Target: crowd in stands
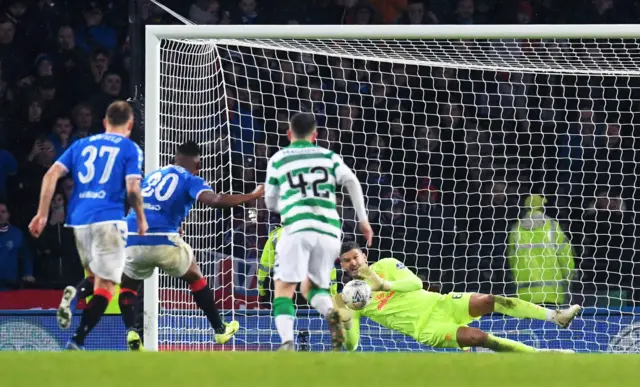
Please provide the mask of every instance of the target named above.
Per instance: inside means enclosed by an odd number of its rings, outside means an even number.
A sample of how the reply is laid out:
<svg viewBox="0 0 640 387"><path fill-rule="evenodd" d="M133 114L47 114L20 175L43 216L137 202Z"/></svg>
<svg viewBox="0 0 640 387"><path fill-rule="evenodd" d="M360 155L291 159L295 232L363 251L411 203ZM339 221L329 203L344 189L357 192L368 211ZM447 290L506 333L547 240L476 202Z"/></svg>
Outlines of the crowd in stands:
<svg viewBox="0 0 640 387"><path fill-rule="evenodd" d="M377 236L370 260L394 255L429 282L441 284L442 291L461 290L512 294L518 291L517 276L510 271L514 233L526 227L552 227L566 238L556 240L570 247L562 276L550 280L568 283L567 293L582 296L583 303L595 303L600 295L623 303L640 302L640 261L635 214L640 210L638 182L639 145L634 142L640 104L639 77L557 74L407 65L318 54L243 46L221 46L219 51L225 99L207 106L219 109L211 123L216 141L205 151L231 156L209 157L208 161L232 162L233 176L215 175L212 182L230 181L226 188L247 192L263 181L268 157L287 143L286 132L290 112L312 111L319 121L319 144L340 154L357 172L367 196L370 218ZM60 181L44 236L37 240L30 239L25 227L35 213L42 176L55 160L74 140L102 131L102 116L110 101L129 97L131 54L126 7L116 0L0 0L0 289L33 288L58 288L77 282L83 275L70 228L64 228L65 206L74 183L69 177ZM640 16L640 1L586 0L582 1L416 0L198 0L194 2L168 0L160 2L198 24L426 24L631 23ZM219 219L208 248L257 262L267 235L278 220L258 202L256 209L240 210ZM148 1L140 0L142 24L178 24L176 19ZM347 195L338 197L345 238L357 238L355 217ZM515 42L518 49L544 47L544 42ZM193 128L178 118L171 125ZM143 142L143 132L138 128L134 139ZM171 90L161 98L171 101Z"/></svg>

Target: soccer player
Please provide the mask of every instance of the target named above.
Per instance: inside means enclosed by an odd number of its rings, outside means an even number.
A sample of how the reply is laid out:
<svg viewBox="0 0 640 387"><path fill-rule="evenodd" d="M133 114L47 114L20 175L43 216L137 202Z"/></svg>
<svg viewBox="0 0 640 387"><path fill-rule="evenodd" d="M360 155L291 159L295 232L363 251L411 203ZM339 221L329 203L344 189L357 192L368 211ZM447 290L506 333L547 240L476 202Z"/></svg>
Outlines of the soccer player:
<svg viewBox="0 0 640 387"><path fill-rule="evenodd" d="M340 251L341 227L339 216L336 209L336 185L342 185L347 188L358 217L360 229L370 246L373 235L367 216L363 194L357 177L344 163L340 156L331 151L314 145L317 135L315 117L308 113L297 113L291 119L287 134L291 144L276 153L268 162L265 192L265 204L268 209L280 213L283 230L276 246L276 259L274 267L274 290L273 313L276 327L282 341L280 350L294 350L294 305L292 300L297 284L301 282L301 293L316 310L328 320L334 350L340 349L344 341L344 330L329 294L330 276L335 260Z"/></svg>
<svg viewBox="0 0 640 387"><path fill-rule="evenodd" d="M108 107L104 121L106 132L76 141L61 156L48 171L43 179L38 211L28 227L34 237L39 237L46 225L50 202L59 178L71 172L74 185L68 208L66 225L74 228L76 244L83 266L94 278L92 299L84 310L79 327L67 345L67 349L74 350L83 349L85 338L100 320L114 293L116 286L120 282L125 262L125 247L127 236L127 224L125 220L125 197L137 216L136 231L143 236L148 228L144 213L140 185L143 154L139 147L128 138L133 126L133 110L127 102L117 100ZM69 301L75 297L75 289L68 286L63 297Z"/></svg>
<svg viewBox="0 0 640 387"><path fill-rule="evenodd" d="M565 329L581 310L580 306L574 305L562 310L550 310L520 299L479 293L451 293L444 295L424 290L422 281L399 261L393 258L384 258L368 267L365 255L356 243L350 242L342 245L340 260L342 268L353 277L363 279L371 286L373 293L372 301L362 310L353 311L346 308L339 294L334 299L347 328L346 349L352 351L358 347L360 317L365 316L381 325L414 338L417 342L437 348L457 348L482 347L498 352L522 352L526 353L544 351L510 339L498 337L466 325L482 316L495 312L518 318L528 318L552 322ZM558 350L558 352L574 352L567 350Z"/></svg>
<svg viewBox="0 0 640 387"><path fill-rule="evenodd" d="M170 275L187 281L196 305L203 311L215 332L215 339L218 344L224 344L239 330L238 321L224 323L215 304L213 294L196 261L191 247L182 239L179 233L180 225L196 201L213 208L226 208L242 204L261 197L264 192L264 186L258 186L251 194L233 195L216 194L202 178L197 176L201 166L199 146L192 140L178 146L174 164L163 167L145 177L142 184L142 195L145 201L144 212L151 226L147 236L130 235L127 244L127 257L120 289L119 304L125 326L128 332L127 341L131 350L139 350L141 345L141 338L134 328L136 316L136 292L143 280L150 277L157 266ZM137 213L130 213L127 218L129 229L134 232L139 218Z"/></svg>

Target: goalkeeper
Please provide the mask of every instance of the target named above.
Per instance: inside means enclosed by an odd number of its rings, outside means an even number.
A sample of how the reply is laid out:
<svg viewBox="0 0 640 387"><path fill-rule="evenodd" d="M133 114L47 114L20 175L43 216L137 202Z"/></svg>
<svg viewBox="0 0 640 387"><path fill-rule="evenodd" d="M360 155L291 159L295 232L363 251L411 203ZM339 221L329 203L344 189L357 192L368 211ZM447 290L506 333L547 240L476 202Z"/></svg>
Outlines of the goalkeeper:
<svg viewBox="0 0 640 387"><path fill-rule="evenodd" d="M360 316L367 317L383 326L409 336L421 343L436 348L455 348L482 347L498 352L520 352L527 353L543 351L513 340L495 336L466 325L482 316L495 312L518 318L528 318L552 322L565 329L582 309L577 304L562 310L550 310L520 299L477 293L450 293L445 295L422 290L422 281L399 261L393 258L386 258L368 266L364 254L356 243L350 242L342 245L340 260L342 269L353 277L363 279L371 286L373 293L372 301L362 310L354 311L347 309L339 295L333 297L347 330L345 343L347 350L353 351L358 347ZM569 350L558 350L562 352L574 352Z"/></svg>

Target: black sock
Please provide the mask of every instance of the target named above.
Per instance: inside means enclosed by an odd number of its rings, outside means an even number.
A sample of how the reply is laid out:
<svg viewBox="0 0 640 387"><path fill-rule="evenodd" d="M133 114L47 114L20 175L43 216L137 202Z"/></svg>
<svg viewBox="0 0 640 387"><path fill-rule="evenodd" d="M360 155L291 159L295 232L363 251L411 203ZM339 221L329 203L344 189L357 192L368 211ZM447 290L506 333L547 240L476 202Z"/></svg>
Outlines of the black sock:
<svg viewBox="0 0 640 387"><path fill-rule="evenodd" d="M84 345L85 338L100 320L104 313L110 301L106 296L97 293L91 300L83 312L80 325L71 339L79 345Z"/></svg>
<svg viewBox="0 0 640 387"><path fill-rule="evenodd" d="M194 292L192 284L192 294L197 305L205 314L211 325L214 329L216 333L220 334L225 332L226 328L217 309L212 292L208 285Z"/></svg>
<svg viewBox="0 0 640 387"><path fill-rule="evenodd" d="M85 277L76 287L76 297L78 300L83 299L92 295L94 291L94 277Z"/></svg>
<svg viewBox="0 0 640 387"><path fill-rule="evenodd" d="M134 328L141 338L145 337L144 336L144 294L143 285L141 285L138 290L138 293L136 298L134 311L135 315L134 320Z"/></svg>
<svg viewBox="0 0 640 387"><path fill-rule="evenodd" d="M136 302L136 294L131 291L127 291L123 292L122 289L119 298L119 305L121 312L123 322L127 331L131 330L134 327L136 315L135 316Z"/></svg>

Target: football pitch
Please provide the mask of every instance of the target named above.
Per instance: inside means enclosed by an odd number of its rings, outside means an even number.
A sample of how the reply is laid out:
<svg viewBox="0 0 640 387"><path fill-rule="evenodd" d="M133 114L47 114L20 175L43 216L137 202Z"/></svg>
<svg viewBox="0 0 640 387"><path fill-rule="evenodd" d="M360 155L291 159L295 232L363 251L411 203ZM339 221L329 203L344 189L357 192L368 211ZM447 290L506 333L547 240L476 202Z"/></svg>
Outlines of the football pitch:
<svg viewBox="0 0 640 387"><path fill-rule="evenodd" d="M420 353L301 353L255 352L194 352L138 353L116 352L0 352L0 386L57 386L108 387L209 386L303 387L322 386L446 387L451 386L491 387L540 386L586 387L591 386L638 386L640 378L640 355L613 355L609 354L571 355L546 353L533 355L472 353L454 354Z"/></svg>

